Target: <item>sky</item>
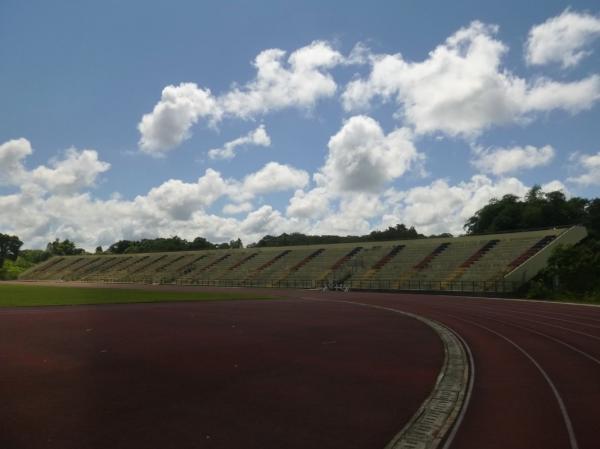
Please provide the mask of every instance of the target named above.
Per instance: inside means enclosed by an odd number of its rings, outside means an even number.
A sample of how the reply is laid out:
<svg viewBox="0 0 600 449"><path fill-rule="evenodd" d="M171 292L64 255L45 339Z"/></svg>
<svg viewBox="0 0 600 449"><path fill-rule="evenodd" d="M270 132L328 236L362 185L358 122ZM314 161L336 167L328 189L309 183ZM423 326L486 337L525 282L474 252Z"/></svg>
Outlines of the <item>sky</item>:
<svg viewBox="0 0 600 449"><path fill-rule="evenodd" d="M67 238L90 250L119 240L177 236L191 240L199 235L217 243L239 238L247 245L268 234L290 233L357 235L403 223L425 234L462 233L465 221L492 199L508 194L522 196L536 183L546 191L561 190L568 196L600 197L600 6L597 1L370 1L137 1L30 1L0 0L0 232L19 236L27 248L43 248L50 240Z"/></svg>

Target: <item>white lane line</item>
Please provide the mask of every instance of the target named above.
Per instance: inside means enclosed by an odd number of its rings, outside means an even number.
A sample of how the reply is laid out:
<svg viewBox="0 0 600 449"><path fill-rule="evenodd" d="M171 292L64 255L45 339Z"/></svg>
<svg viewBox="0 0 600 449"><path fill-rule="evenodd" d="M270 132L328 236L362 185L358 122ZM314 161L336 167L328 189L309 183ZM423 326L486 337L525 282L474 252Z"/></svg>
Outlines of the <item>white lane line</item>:
<svg viewBox="0 0 600 449"><path fill-rule="evenodd" d="M531 329L531 328L519 325L487 316L486 319L494 321L499 323L517 328L543 337L553 341L562 345L583 356L587 358L600 366L600 359L599 359L576 347L560 339L554 337L550 335Z"/></svg>
<svg viewBox="0 0 600 449"><path fill-rule="evenodd" d="M570 445L571 449L578 449L578 445L570 417L563 400L554 384L547 373L535 359L524 349L512 340L502 334L482 325L470 320L468 320L452 315L447 315L451 317L478 327L496 335L504 340L513 346L529 359L543 376L550 387L558 403L569 437Z"/></svg>
<svg viewBox="0 0 600 449"><path fill-rule="evenodd" d="M514 309L507 309L498 307L482 306L476 306L481 310L487 310L496 312L513 313L517 314L549 319L552 320L565 322L593 328L600 329L600 326L562 318L557 318L537 313L526 312L522 311L518 311Z"/></svg>

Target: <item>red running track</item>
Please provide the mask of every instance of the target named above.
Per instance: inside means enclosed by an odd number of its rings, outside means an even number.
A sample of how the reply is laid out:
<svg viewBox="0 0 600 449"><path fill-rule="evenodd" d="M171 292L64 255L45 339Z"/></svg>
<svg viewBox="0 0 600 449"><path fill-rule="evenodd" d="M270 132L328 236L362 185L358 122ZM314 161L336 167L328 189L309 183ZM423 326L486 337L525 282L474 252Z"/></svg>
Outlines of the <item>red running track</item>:
<svg viewBox="0 0 600 449"><path fill-rule="evenodd" d="M406 423L431 390L443 361L442 345L436 333L417 319L349 304L290 299L278 301L239 301L21 309L0 309L0 449L55 448L59 449L278 448L383 448Z"/></svg>
<svg viewBox="0 0 600 449"><path fill-rule="evenodd" d="M30 410L23 410L23 392L30 399L47 391L52 381L28 390L44 376L33 379L14 371L10 383L0 383L2 397L13 395L14 404L0 404L0 448L16 441L23 447L207 447L318 448L337 447L382 448L427 395L442 359L435 335L411 319L388 315L381 310L354 306L346 302L383 306L435 319L454 330L466 341L474 357L474 387L465 415L448 447L452 449L536 448L553 449L598 448L597 426L600 404L600 307L503 300L403 294L347 293L324 293L292 290L268 291L294 300L264 303L229 303L73 308L84 309L70 325L62 325L59 332L40 331L36 323L59 319L57 310L0 312L0 354L19 343L12 353L22 368L42 369L35 365L47 345L59 355L53 374L70 359L58 351L66 343L64 333L81 338L74 323L91 313L93 324L117 333L114 345L127 353L109 363L102 360L109 354L80 347L80 358L93 353L92 362L79 369L91 377L67 398L54 398L81 406L81 393L87 393L92 407L77 420L78 439L63 440L59 446L46 445L42 438L50 431L61 433L55 423L69 423L66 417L53 417L49 427L44 402L30 404ZM190 348L166 345L159 339L168 338L171 344L192 341L201 358L213 353L209 365L220 367L202 390L196 384L205 375L200 363L189 365ZM187 329L188 314L207 313L211 338L202 342L198 329ZM245 320L249 323L237 340L217 331ZM239 377L225 366L242 357L246 371ZM31 360L17 360L25 348L41 347ZM211 396L210 406L191 409L189 403L202 401ZM165 379L159 391L145 379ZM139 360L130 360L127 351L147 354ZM97 337L95 350L105 347L104 338ZM126 375L110 371L125 368ZM147 344L136 346L138 340L145 340ZM64 402L54 407L64 411Z"/></svg>
<svg viewBox="0 0 600 449"><path fill-rule="evenodd" d="M496 448L591 449L600 447L600 439L597 434L600 406L600 307L496 299L400 294L353 293L327 293L327 298L384 306L421 315L441 322L462 336L473 353L475 365L474 385L471 399L462 422L450 447L454 449ZM310 293L303 297L324 298L318 294Z"/></svg>

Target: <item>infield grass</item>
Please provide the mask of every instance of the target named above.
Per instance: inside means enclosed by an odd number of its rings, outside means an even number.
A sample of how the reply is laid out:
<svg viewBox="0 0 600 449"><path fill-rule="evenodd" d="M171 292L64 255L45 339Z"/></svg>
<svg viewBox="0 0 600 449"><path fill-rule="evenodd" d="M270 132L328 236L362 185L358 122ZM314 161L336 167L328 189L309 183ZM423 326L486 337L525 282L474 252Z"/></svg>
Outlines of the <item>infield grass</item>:
<svg viewBox="0 0 600 449"><path fill-rule="evenodd" d="M266 295L231 292L193 292L155 291L128 289L106 288L87 288L71 287L0 284L0 307L21 307L44 306L135 303L217 300L242 300L275 299Z"/></svg>

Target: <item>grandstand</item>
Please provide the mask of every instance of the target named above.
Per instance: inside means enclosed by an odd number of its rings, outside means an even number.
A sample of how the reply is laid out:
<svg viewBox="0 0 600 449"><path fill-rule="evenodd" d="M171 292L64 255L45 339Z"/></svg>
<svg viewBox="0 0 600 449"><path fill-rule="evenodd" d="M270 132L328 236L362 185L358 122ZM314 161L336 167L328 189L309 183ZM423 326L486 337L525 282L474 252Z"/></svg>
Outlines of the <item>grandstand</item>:
<svg viewBox="0 0 600 449"><path fill-rule="evenodd" d="M34 267L21 275L21 280L46 280L180 284L233 287L240 286L309 288L338 287L354 289L451 291L470 292L511 292L530 279L544 267L553 249L560 245L574 245L587 235L585 227L575 226L568 228L556 228L524 232L382 242L368 242L305 246L273 247L141 254L58 256Z"/></svg>

